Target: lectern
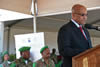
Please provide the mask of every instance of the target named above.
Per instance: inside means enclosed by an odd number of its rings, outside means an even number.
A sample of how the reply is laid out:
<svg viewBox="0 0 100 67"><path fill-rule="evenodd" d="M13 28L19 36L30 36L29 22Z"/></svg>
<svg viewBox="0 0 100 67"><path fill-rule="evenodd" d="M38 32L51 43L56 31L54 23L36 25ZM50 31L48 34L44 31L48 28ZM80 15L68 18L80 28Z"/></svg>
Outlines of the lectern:
<svg viewBox="0 0 100 67"><path fill-rule="evenodd" d="M89 49L84 52L79 54L80 55L77 55L72 58L72 67L100 67L100 45L97 45L96 47Z"/></svg>

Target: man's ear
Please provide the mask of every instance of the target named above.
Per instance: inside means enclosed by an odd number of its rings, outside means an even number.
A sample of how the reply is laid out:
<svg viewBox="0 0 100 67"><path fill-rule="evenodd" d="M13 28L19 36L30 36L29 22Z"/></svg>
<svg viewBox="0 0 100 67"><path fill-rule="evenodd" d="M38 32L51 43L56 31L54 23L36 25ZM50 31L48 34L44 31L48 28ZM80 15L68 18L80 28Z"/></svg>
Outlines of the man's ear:
<svg viewBox="0 0 100 67"><path fill-rule="evenodd" d="M24 54L24 52L21 52L21 56L25 55Z"/></svg>
<svg viewBox="0 0 100 67"><path fill-rule="evenodd" d="M71 14L73 18L75 15L74 13Z"/></svg>

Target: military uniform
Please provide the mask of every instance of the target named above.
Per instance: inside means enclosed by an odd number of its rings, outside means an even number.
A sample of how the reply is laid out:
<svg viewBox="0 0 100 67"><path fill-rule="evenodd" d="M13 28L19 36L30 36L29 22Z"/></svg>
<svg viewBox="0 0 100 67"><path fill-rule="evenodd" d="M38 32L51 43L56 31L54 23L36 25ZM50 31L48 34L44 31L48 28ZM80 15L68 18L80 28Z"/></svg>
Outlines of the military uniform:
<svg viewBox="0 0 100 67"><path fill-rule="evenodd" d="M2 63L3 67L10 67L10 62L9 61L5 61Z"/></svg>
<svg viewBox="0 0 100 67"><path fill-rule="evenodd" d="M0 63L0 67L3 67L2 63L1 65Z"/></svg>
<svg viewBox="0 0 100 67"><path fill-rule="evenodd" d="M58 63L56 54L51 54L50 58L51 56L51 58L55 63L56 65Z"/></svg>
<svg viewBox="0 0 100 67"><path fill-rule="evenodd" d="M25 60L22 56L21 58L16 60L12 63L10 67L32 67L33 63L31 60L30 61L28 57L27 59L29 60ZM29 47L23 46L25 47L21 47L19 50L20 52L29 51L30 49L30 47Z"/></svg>
<svg viewBox="0 0 100 67"><path fill-rule="evenodd" d="M26 60L22 58L16 60L12 63L11 67L32 67L33 63L31 60Z"/></svg>
<svg viewBox="0 0 100 67"><path fill-rule="evenodd" d="M39 60L33 64L33 67L55 67L55 65L53 61L54 60L49 59L49 64L46 64L44 60L45 59L41 59Z"/></svg>

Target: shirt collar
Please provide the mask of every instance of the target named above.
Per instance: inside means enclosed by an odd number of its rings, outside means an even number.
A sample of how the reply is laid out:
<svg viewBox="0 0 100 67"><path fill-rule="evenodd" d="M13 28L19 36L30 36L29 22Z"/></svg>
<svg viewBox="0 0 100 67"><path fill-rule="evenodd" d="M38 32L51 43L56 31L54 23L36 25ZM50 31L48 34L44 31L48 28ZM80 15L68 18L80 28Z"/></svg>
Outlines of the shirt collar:
<svg viewBox="0 0 100 67"><path fill-rule="evenodd" d="M75 21L72 19L70 20L79 28L80 25Z"/></svg>

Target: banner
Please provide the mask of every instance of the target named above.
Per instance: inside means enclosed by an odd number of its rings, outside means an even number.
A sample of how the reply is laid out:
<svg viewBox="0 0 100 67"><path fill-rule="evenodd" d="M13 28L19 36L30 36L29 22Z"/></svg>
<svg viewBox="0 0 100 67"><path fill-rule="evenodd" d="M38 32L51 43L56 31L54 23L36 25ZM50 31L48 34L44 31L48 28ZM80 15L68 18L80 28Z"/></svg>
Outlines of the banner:
<svg viewBox="0 0 100 67"><path fill-rule="evenodd" d="M17 59L20 58L20 51L19 53L18 49L24 46L30 46L31 47L30 51L31 55L31 58L30 59L34 62L41 58L42 57L40 53L40 49L44 46L44 33L42 32L38 33L34 33L26 34L19 35L15 35L15 39L16 51L16 55Z"/></svg>

